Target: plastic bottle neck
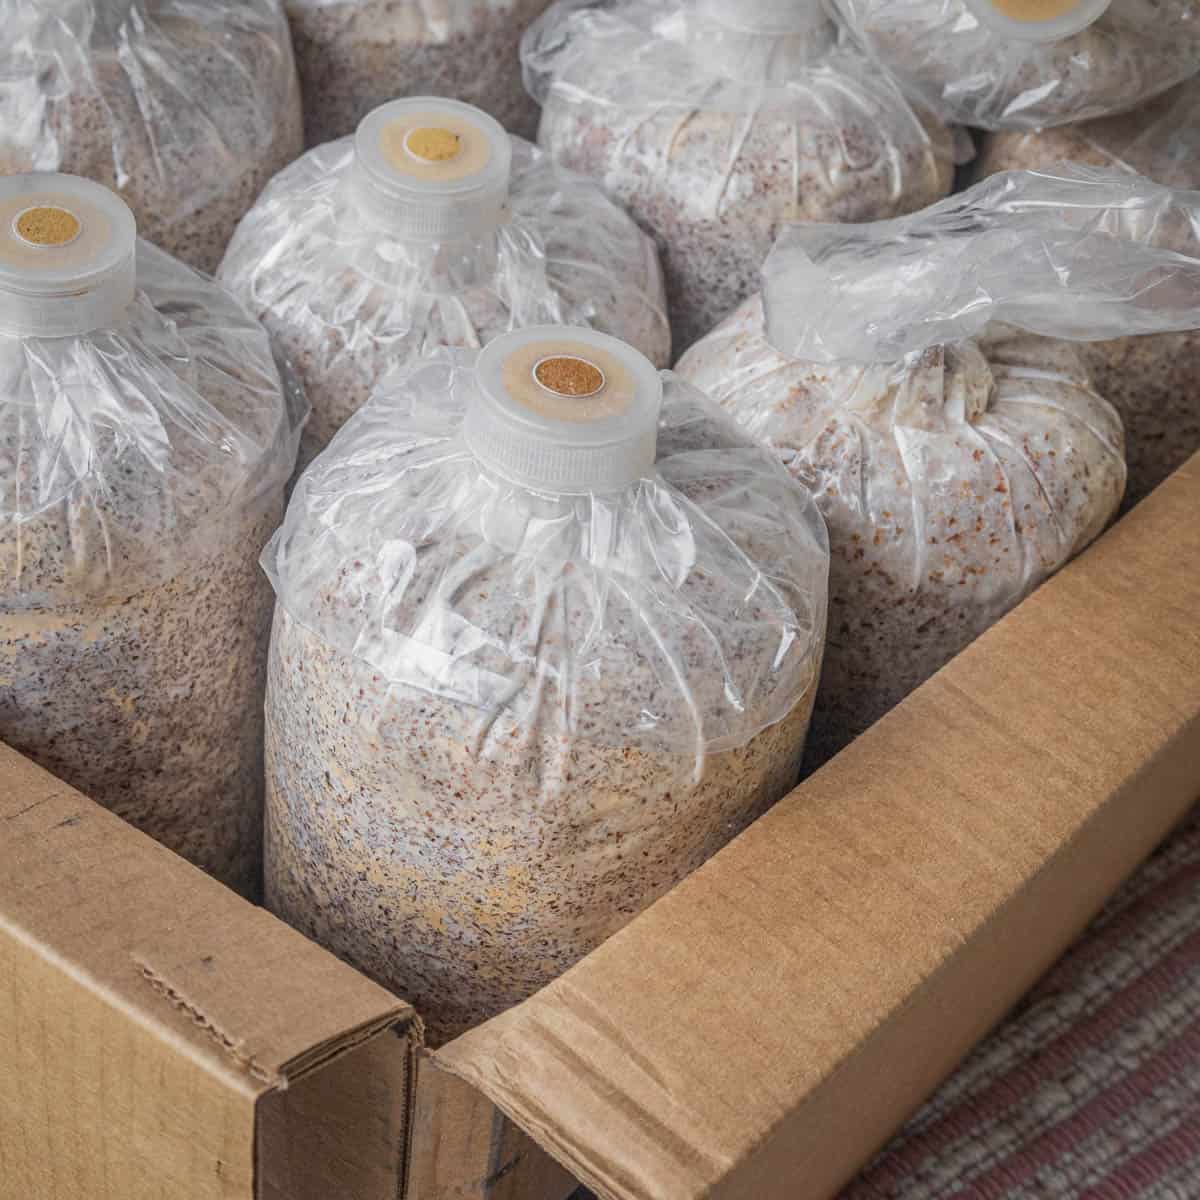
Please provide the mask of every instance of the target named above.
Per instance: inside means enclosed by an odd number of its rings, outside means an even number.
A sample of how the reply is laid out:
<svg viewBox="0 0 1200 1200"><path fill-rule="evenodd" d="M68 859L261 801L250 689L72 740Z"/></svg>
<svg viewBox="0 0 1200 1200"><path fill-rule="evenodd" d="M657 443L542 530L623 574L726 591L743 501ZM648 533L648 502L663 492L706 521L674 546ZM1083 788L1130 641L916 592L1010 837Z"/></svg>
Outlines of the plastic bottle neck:
<svg viewBox="0 0 1200 1200"><path fill-rule="evenodd" d="M136 292L136 257L132 253L112 273L85 292L66 292L59 294L21 291L0 286L0 334L18 337L63 337L80 336L117 324L134 300Z"/></svg>

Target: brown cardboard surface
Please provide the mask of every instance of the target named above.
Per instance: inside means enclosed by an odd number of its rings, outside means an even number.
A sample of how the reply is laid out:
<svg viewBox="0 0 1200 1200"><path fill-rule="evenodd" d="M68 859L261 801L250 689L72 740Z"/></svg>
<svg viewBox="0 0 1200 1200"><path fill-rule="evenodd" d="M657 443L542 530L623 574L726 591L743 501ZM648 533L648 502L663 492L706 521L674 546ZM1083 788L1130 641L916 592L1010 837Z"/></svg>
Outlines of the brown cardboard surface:
<svg viewBox="0 0 1200 1200"><path fill-rule="evenodd" d="M308 1190L320 1145L332 1146L327 1113L303 1102L310 1084L345 1055L372 1062L353 1099L365 1109L364 1087L396 1097L374 1124L359 1122L351 1155L370 1160L387 1140L392 1190L396 1194L398 1128L411 1079L411 1051L387 1053L400 1039L383 1031L406 1026L413 1014L402 1002L32 764L0 746L0 1105L0 1197L46 1200L137 1200L141 1197L240 1200L268 1194L299 1200L331 1194ZM278 1156L279 1141L270 1134L282 1121L310 1148L305 1156ZM258 1129L262 1101L291 1087L295 1093L271 1109L273 1119ZM370 1200L390 1193L365 1188L338 1196Z"/></svg>
<svg viewBox="0 0 1200 1200"><path fill-rule="evenodd" d="M258 1141L259 1195L263 1200L400 1200L405 1181L409 1116L415 1079L415 1048L410 1039L390 1032L363 1042L320 1071L311 1072L286 1089L273 1091L260 1100Z"/></svg>
<svg viewBox="0 0 1200 1200"><path fill-rule="evenodd" d="M693 1197L798 1200L831 1195L1037 977L1200 793L1200 460L1198 456L1084 555L701 870L557 982L524 1004L440 1050L436 1061L479 1089L608 1200L682 1200Z"/></svg>
<svg viewBox="0 0 1200 1200"><path fill-rule="evenodd" d="M419 1084L412 1126L411 1172L406 1200L564 1200L577 1190L576 1181L525 1134L511 1123L486 1097L456 1077L437 1069L432 1056L423 1052L420 1061Z"/></svg>

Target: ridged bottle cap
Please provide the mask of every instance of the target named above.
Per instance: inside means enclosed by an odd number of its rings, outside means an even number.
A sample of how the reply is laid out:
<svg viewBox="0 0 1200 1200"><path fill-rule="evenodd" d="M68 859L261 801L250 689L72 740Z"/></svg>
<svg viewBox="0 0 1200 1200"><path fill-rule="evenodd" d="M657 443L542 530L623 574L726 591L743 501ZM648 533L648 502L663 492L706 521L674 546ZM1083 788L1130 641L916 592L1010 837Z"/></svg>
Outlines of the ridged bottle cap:
<svg viewBox="0 0 1200 1200"><path fill-rule="evenodd" d="M1079 32L1095 22L1109 8L1110 0L965 0L966 5L985 27L1012 40L1035 42L1048 42L1062 39Z"/></svg>
<svg viewBox="0 0 1200 1200"><path fill-rule="evenodd" d="M102 185L74 176L52 173L32 173L0 177L0 332L12 335L53 337L77 335L112 324L131 303L135 292L136 224L132 213L121 199Z"/></svg>
<svg viewBox="0 0 1200 1200"><path fill-rule="evenodd" d="M662 400L662 378L651 362L621 340L589 329L561 326L540 326L501 335L489 343L476 360L477 394L468 410L464 430L468 444L484 466L512 482L531 489L556 493L612 492L627 487L650 472L656 459L658 418Z"/></svg>
<svg viewBox="0 0 1200 1200"><path fill-rule="evenodd" d="M510 139L500 124L483 111L462 102L434 97L417 97L388 102L365 116L355 135L355 159L349 183L355 203L370 222L396 236L418 240L437 240L486 231L503 222L508 199L512 149Z"/></svg>

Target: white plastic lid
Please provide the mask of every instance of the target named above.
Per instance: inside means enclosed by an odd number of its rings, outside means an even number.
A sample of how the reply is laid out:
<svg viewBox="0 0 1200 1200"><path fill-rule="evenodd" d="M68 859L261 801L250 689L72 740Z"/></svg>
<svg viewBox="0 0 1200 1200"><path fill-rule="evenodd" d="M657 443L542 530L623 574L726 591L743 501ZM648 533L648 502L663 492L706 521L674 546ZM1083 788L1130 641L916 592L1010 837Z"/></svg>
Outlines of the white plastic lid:
<svg viewBox="0 0 1200 1200"><path fill-rule="evenodd" d="M118 196L97 183L66 174L32 173L0 177L0 333L21 336L72 336L112 324L134 299L136 226L132 212Z"/></svg>
<svg viewBox="0 0 1200 1200"><path fill-rule="evenodd" d="M1111 0L964 0L968 8L985 26L1008 38L1032 42L1046 42L1058 40L1079 32L1096 21L1108 8Z"/></svg>
<svg viewBox="0 0 1200 1200"><path fill-rule="evenodd" d="M434 240L486 231L503 221L508 197L512 149L508 135L496 120L476 107L458 101L433 97L416 97L389 102L370 112L359 125L355 137L355 162L351 177L352 195L366 218L399 237Z"/></svg>
<svg viewBox="0 0 1200 1200"><path fill-rule="evenodd" d="M563 326L538 326L502 335L490 342L476 360L477 394L467 413L463 429L468 445L484 466L512 482L532 489L557 493L611 492L625 488L650 473L656 459L658 421L663 389L660 374L646 357L619 339L588 329Z"/></svg>
<svg viewBox="0 0 1200 1200"><path fill-rule="evenodd" d="M815 31L824 27L828 18L819 0L698 0L698 12L705 18L730 29L749 33L789 35Z"/></svg>

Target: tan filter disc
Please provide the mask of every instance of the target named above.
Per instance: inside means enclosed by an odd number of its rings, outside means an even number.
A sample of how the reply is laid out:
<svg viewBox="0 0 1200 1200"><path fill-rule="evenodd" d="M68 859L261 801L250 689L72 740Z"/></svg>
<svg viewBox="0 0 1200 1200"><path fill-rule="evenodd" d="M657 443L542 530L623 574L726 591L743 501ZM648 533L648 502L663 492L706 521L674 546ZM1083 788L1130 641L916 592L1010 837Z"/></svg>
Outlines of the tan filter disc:
<svg viewBox="0 0 1200 1200"><path fill-rule="evenodd" d="M605 386L605 376L598 366L583 358L566 355L555 355L541 360L534 368L534 379L543 387L561 397L592 397Z"/></svg>
<svg viewBox="0 0 1200 1200"><path fill-rule="evenodd" d="M1008 38L1019 41L1048 42L1072 36L1097 20L1108 8L1110 0L963 0L982 24Z"/></svg>
<svg viewBox="0 0 1200 1200"><path fill-rule="evenodd" d="M133 226L118 233L117 222L108 205L87 194L71 195L51 187L0 195L0 267L11 267L13 279L23 276L31 286L40 291L39 283L61 279L64 284L93 270L103 270L106 264L132 250ZM109 196L113 195L98 185L92 185ZM16 176L8 178L31 179L37 178Z"/></svg>
<svg viewBox="0 0 1200 1200"><path fill-rule="evenodd" d="M491 142L479 124L459 114L434 110L405 113L384 124L379 132L379 148L383 158L392 171L403 177L435 183L447 183L470 179L486 170L492 156Z"/></svg>
<svg viewBox="0 0 1200 1200"><path fill-rule="evenodd" d="M1034 22L1056 20L1071 13L1080 7L1081 0L990 0L995 8L1003 15L1013 20Z"/></svg>
<svg viewBox="0 0 1200 1200"><path fill-rule="evenodd" d="M434 163L445 162L456 158L461 151L463 142L459 135L443 127L422 127L411 130L405 137L404 144L407 153L422 163Z"/></svg>
<svg viewBox="0 0 1200 1200"><path fill-rule="evenodd" d="M15 218L15 231L20 238L32 245L62 247L74 241L82 230L81 221L71 212L63 207L45 205L26 209Z"/></svg>
<svg viewBox="0 0 1200 1200"><path fill-rule="evenodd" d="M545 419L575 423L603 421L627 413L634 399L636 385L627 367L614 355L603 348L567 339L550 338L517 347L504 359L501 376L504 388L512 402Z"/></svg>

